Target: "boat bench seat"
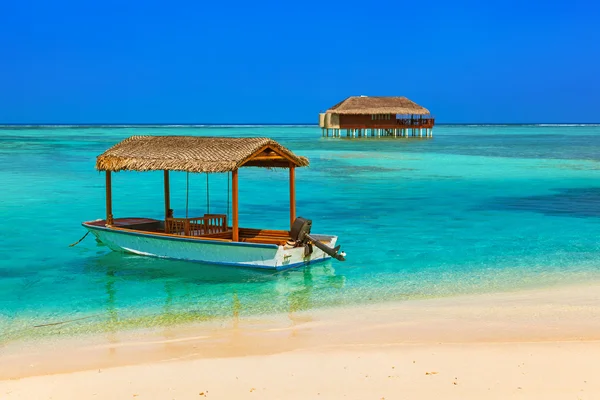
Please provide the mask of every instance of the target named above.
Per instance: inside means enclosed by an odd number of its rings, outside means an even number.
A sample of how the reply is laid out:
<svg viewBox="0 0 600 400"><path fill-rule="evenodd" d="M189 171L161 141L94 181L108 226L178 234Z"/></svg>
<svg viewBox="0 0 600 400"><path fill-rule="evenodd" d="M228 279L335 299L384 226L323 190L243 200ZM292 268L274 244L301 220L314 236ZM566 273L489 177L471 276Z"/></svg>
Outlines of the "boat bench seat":
<svg viewBox="0 0 600 400"><path fill-rule="evenodd" d="M239 228L239 235L240 241L244 242L257 243L272 244L283 245L290 239L290 235L289 231L277 230L266 230L246 228Z"/></svg>
<svg viewBox="0 0 600 400"><path fill-rule="evenodd" d="M281 231L265 230L246 228L239 228L239 241L242 242L268 244L284 245L290 238L288 231ZM199 235L199 239L218 240L232 240L232 230L227 230L229 231L202 235L204 234Z"/></svg>
<svg viewBox="0 0 600 400"><path fill-rule="evenodd" d="M283 240L279 238L268 238L264 237L256 238L245 238L241 237L240 240L242 242L254 243L269 244L285 245L287 241L288 240Z"/></svg>

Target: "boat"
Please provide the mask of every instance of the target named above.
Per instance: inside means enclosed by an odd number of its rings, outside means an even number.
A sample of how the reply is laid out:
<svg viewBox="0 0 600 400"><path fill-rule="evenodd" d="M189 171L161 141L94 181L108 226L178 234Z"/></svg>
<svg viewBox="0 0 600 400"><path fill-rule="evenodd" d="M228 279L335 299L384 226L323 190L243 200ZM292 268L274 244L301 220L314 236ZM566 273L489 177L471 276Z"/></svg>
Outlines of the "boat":
<svg viewBox="0 0 600 400"><path fill-rule="evenodd" d="M179 136L132 136L113 146L96 158L96 169L105 173L106 187L106 218L81 223L99 241L114 251L164 258L230 266L281 270L335 258L344 262L345 254L336 243L337 235L311 234L312 220L296 216L295 173L296 168L309 166L308 159L297 155L270 138L246 138ZM272 168L284 168L289 170L290 214L290 230L276 230L261 228L243 228L238 225L238 169L247 167ZM208 214L188 218L187 208L185 217L175 217L170 205L169 171L183 171L189 173L226 173L231 175L231 225L228 220L228 214ZM136 216L114 218L112 211L112 173L121 171L164 171L164 220Z"/></svg>

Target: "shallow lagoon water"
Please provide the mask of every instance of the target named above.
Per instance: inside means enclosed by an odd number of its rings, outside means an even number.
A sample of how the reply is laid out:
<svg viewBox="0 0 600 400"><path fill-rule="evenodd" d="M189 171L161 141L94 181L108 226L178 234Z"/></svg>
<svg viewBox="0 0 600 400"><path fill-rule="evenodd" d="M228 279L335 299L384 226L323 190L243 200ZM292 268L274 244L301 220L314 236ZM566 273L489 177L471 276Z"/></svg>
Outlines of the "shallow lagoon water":
<svg viewBox="0 0 600 400"><path fill-rule="evenodd" d="M432 140L322 138L318 127L251 126L245 127L41 127L0 128L0 334L0 343L22 338L110 331L206 320L237 315L279 313L323 307L512 290L600 280L600 126L437 126ZM337 234L348 256L345 264L335 261L278 273L211 266L113 253L89 236L76 247L67 247L85 233L80 221L104 218L104 176L94 170L95 156L122 139L135 134L268 136L311 160L311 167L297 170L297 215L313 219L313 233ZM247 168L240 171L240 226L285 229L289 219L287 172ZM162 173L121 172L113 176L113 208L115 216L142 216L160 218L163 211ZM210 212L227 212L227 175L209 175ZM206 175L190 174L189 215L206 212ZM185 173L172 173L172 205L176 215L185 215Z"/></svg>

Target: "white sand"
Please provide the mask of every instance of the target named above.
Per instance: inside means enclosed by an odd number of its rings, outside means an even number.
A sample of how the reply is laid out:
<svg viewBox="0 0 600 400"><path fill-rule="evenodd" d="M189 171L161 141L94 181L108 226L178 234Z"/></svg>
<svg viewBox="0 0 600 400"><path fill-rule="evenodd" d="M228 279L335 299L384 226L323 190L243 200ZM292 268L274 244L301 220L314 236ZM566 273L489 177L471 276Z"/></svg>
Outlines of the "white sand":
<svg viewBox="0 0 600 400"><path fill-rule="evenodd" d="M596 367L600 359L600 285L590 285L500 294L405 302L339 310L334 309L290 314L287 318L270 318L233 320L226 326L198 325L80 340L71 339L32 347L22 343L4 347L0 363L0 399L189 399L193 398L246 399L346 398L351 399L600 399L600 369Z"/></svg>

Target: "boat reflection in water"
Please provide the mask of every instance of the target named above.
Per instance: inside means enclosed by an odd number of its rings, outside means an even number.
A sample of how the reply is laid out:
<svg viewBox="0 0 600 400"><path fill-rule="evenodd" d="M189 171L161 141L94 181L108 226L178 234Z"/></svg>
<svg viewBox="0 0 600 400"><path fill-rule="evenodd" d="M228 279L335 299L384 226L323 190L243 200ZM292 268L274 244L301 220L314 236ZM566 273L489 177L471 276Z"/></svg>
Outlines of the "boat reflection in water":
<svg viewBox="0 0 600 400"><path fill-rule="evenodd" d="M84 271L95 280L103 282L103 293L97 293L96 304L104 304L103 311L99 310L105 325L103 332L115 332L121 329L140 327L165 326L189 322L197 322L223 318L284 313L290 313L327 305L327 297L334 298L345 285L345 276L337 274L330 261L295 269L279 272L234 268L225 268L221 266L201 265L190 268L190 263L116 253L110 253L90 259Z"/></svg>
<svg viewBox="0 0 600 400"><path fill-rule="evenodd" d="M323 289L341 289L345 283L345 276L335 274L335 270L330 261L320 265L308 266L302 269L285 272L281 274L275 285L275 289L280 296L286 296L288 299L290 312L310 309L319 305L312 302L319 291Z"/></svg>

